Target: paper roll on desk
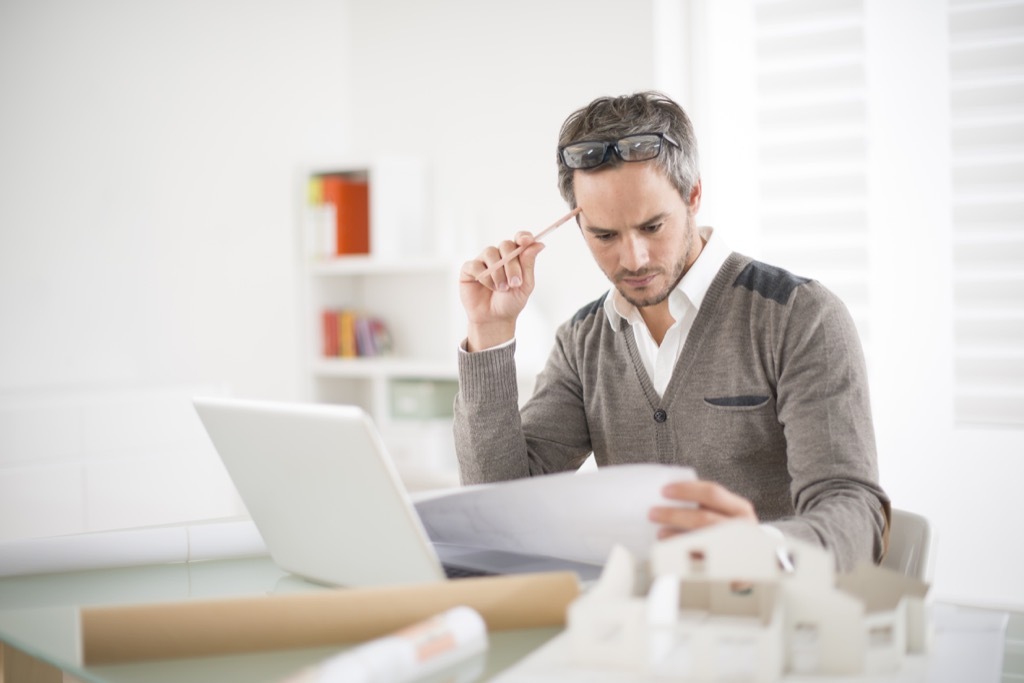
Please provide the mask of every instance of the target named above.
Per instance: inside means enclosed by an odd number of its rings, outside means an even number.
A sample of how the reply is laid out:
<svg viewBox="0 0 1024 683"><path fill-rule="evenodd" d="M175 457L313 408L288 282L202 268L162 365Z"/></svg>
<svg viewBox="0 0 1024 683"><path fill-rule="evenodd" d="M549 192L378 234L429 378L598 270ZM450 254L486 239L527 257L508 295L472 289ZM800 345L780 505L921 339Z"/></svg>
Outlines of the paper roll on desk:
<svg viewBox="0 0 1024 683"><path fill-rule="evenodd" d="M476 578L390 587L326 590L321 592L159 604L82 608L80 614L81 660L84 665L250 652L277 649L319 647L374 639L462 604L479 612L490 631L523 628L564 626L567 607L579 594L578 576L571 572L547 573Z"/></svg>
<svg viewBox="0 0 1024 683"><path fill-rule="evenodd" d="M488 643L486 625L476 611L464 606L459 606L407 627L334 656L285 679L282 683L406 683L440 671L460 662L464 663L485 651Z"/></svg>

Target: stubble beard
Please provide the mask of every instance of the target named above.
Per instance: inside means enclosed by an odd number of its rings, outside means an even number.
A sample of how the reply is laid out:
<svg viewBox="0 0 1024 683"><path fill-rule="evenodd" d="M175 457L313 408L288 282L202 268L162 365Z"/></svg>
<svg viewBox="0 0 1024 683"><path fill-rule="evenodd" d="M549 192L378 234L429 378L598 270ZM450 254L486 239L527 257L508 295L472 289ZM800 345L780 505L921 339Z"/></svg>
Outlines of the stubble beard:
<svg viewBox="0 0 1024 683"><path fill-rule="evenodd" d="M679 283L684 275L686 256L676 263L673 269L670 285L657 293L641 298L632 295L618 283L624 278L645 277L658 271L644 270L637 272L621 272L615 277L616 288L623 299L637 308L642 308L659 304L666 300Z"/></svg>

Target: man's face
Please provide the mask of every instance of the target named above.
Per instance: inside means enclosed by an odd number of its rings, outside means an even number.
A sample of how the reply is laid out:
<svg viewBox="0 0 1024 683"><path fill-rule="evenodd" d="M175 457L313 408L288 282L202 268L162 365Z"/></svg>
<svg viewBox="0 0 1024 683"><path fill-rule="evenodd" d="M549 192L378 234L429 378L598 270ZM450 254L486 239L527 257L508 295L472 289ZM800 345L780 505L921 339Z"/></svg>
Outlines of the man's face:
<svg viewBox="0 0 1024 683"><path fill-rule="evenodd" d="M700 184L696 185L688 202L684 200L663 172L652 162L637 162L591 171L574 171L574 188L578 206L582 209L580 224L585 239L598 265L625 299L637 307L653 306L664 301L699 254L701 245L694 221L700 198Z"/></svg>

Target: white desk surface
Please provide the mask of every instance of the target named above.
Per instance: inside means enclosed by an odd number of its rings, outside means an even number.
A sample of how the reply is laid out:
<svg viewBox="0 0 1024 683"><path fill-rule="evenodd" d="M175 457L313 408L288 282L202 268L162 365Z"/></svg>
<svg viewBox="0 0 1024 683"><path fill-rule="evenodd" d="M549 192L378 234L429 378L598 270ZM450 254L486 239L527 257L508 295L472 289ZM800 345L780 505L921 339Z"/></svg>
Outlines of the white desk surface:
<svg viewBox="0 0 1024 683"><path fill-rule="evenodd" d="M131 604L328 590L283 572L267 557L261 557L15 577L0 578L0 640L47 664L66 671L84 683L165 683L185 681L192 683L275 682L343 650L344 646L313 648L199 658L83 667L77 662L77 608L81 606ZM477 680L485 680L514 663L558 633L558 628L541 628L491 633L491 643L483 671Z"/></svg>
<svg viewBox="0 0 1024 683"><path fill-rule="evenodd" d="M64 670L85 683L168 683L172 681L272 683L344 649L338 646L188 659L83 667L77 663L77 610L78 606L128 604L221 597L245 596L326 590L281 571L266 557L260 557L0 578L0 640L50 665ZM904 681L999 683L1007 614L936 605L935 646L928 658L909 658L901 674L893 676L813 679L813 683L867 681L874 683ZM558 656L558 629L545 628L493 633L483 672L467 680L490 680L503 671L502 681L557 681L544 673L544 664ZM638 680L605 676L602 680ZM800 677L801 683L812 683L812 678ZM519 662L514 672L508 668Z"/></svg>

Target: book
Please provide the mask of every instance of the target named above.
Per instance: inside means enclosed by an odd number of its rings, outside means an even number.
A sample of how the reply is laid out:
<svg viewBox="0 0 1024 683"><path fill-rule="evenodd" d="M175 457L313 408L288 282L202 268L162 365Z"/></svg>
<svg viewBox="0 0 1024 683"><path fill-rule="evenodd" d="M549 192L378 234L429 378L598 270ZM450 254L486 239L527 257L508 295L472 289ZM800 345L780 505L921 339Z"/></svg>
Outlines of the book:
<svg viewBox="0 0 1024 683"><path fill-rule="evenodd" d="M325 202L324 197L324 185L322 176L310 176L307 183L307 204L304 217L305 229L306 252L311 259L318 259L335 256L337 250L336 245L336 210L334 204Z"/></svg>
<svg viewBox="0 0 1024 683"><path fill-rule="evenodd" d="M377 318L373 318L370 322L374 346L377 354L386 355L392 351L392 337L386 324L381 320Z"/></svg>
<svg viewBox="0 0 1024 683"><path fill-rule="evenodd" d="M369 184L365 178L353 175L331 174L319 177L322 203L334 208L334 255L370 254L369 227Z"/></svg>
<svg viewBox="0 0 1024 683"><path fill-rule="evenodd" d="M379 356L390 353L392 346L391 336L387 326L381 318L363 314L352 309L338 308L321 310L321 345L323 356L327 358L347 358Z"/></svg>
<svg viewBox="0 0 1024 683"><path fill-rule="evenodd" d="M360 316L355 319L355 336L357 355L362 356L372 356L377 355L377 349L373 337L371 320L364 316Z"/></svg>
<svg viewBox="0 0 1024 683"><path fill-rule="evenodd" d="M322 316L323 355L326 357L334 357L339 355L337 312L332 310L324 310Z"/></svg>
<svg viewBox="0 0 1024 683"><path fill-rule="evenodd" d="M352 358L358 356L358 353L355 334L355 315L352 311L346 310L342 310L338 315L339 355L344 358Z"/></svg>

